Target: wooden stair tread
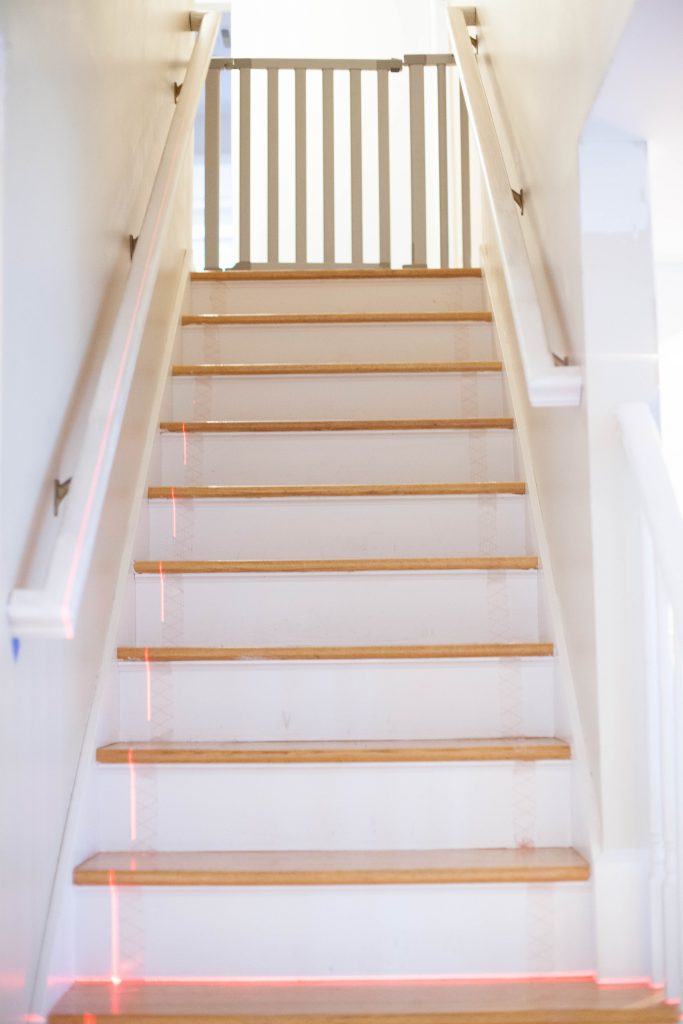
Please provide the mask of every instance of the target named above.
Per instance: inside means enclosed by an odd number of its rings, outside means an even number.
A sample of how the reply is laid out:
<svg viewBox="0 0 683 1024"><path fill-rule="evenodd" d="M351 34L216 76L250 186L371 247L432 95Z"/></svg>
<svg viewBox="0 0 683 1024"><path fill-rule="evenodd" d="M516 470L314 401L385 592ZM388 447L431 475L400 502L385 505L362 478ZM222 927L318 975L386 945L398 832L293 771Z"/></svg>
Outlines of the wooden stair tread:
<svg viewBox="0 0 683 1024"><path fill-rule="evenodd" d="M135 561L133 567L137 574L227 574L252 573L339 573L378 572L534 570L538 569L538 558L534 556L518 556L510 557L497 556L489 557L372 558L348 559L280 560L187 560Z"/></svg>
<svg viewBox="0 0 683 1024"><path fill-rule="evenodd" d="M555 738L526 738L513 738L442 740L340 741L210 742L194 741L113 743L97 749L97 759L100 763L121 764L139 763L270 764L439 762L568 760L571 754L569 743Z"/></svg>
<svg viewBox="0 0 683 1024"><path fill-rule="evenodd" d="M454 361L450 362L342 363L233 363L229 364L215 363L187 364L175 365L172 370L172 375L177 377L192 376L258 376L299 375L398 374L485 373L502 371L502 363L498 361Z"/></svg>
<svg viewBox="0 0 683 1024"><path fill-rule="evenodd" d="M167 1020L177 1024L194 1024L205 1019L213 1024L271 1024L275 1019L287 1024L479 1024L666 1024L678 1020L679 1006L665 1004L663 990L641 985L601 988L592 979L497 982L453 980L337 981L320 980L296 983L278 982L219 981L178 983L124 981L119 985L103 982L81 982L72 986L61 998L49 1016L50 1024L86 1024L86 1014L100 1024L114 1020L124 1024L158 1024Z"/></svg>
<svg viewBox="0 0 683 1024"><path fill-rule="evenodd" d="M407 267L402 269L379 268L327 268L259 270L238 270L192 271L191 280L202 281L247 281L251 280L262 281L292 280L379 279L443 278L482 277L481 268L419 268Z"/></svg>
<svg viewBox="0 0 683 1024"><path fill-rule="evenodd" d="M149 499L214 498L248 498L369 497L473 495L513 494L522 495L526 493L526 483L514 481L510 482L413 484L372 484L348 485L326 484L296 485L225 485L191 486L152 486L147 489Z"/></svg>
<svg viewBox="0 0 683 1024"><path fill-rule="evenodd" d="M255 661L380 660L427 660L432 659L552 657L555 649L551 643L486 643L481 644L352 646L234 647L145 647L120 646L116 655L121 661L180 662L225 661L230 662Z"/></svg>
<svg viewBox="0 0 683 1024"><path fill-rule="evenodd" d="M218 313L190 314L182 316L182 324L186 326L195 325L312 325L341 324L424 323L492 322L491 312L477 311L430 311L428 312L397 312L311 313L303 314L281 313L242 313L224 314Z"/></svg>
<svg viewBox="0 0 683 1024"><path fill-rule="evenodd" d="M312 851L149 852L103 852L90 857L74 870L74 883L81 885L162 885L185 886L294 885L460 884L489 883L586 881L590 876L589 864L573 849L547 848L539 849Z"/></svg>
<svg viewBox="0 0 683 1024"><path fill-rule="evenodd" d="M511 417L488 417L482 418L355 420L219 420L197 421L161 421L160 426L161 431L176 433L209 433L316 432L450 430L513 429L515 423Z"/></svg>

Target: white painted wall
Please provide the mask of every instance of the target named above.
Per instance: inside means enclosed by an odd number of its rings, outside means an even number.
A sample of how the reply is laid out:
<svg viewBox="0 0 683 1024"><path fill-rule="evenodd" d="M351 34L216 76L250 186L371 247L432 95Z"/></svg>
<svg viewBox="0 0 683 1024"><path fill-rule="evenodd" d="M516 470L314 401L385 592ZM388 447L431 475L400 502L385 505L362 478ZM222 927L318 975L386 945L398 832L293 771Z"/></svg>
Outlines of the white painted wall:
<svg viewBox="0 0 683 1024"><path fill-rule="evenodd" d="M664 106L680 109L681 90L663 66L678 64L674 56L681 10L670 0L568 4L527 0L484 0L478 7L481 29L480 60L495 118L504 140L511 177L524 187L528 201L523 224L552 347L584 367L585 399L579 411L521 411L529 421L535 474L553 561L587 758L601 806L601 830L594 853L598 928L598 970L603 974L649 973L650 953L646 936L648 816L644 728L645 682L641 626L639 540L633 493L623 459L615 413L621 401L656 399L654 291L646 141ZM495 266L491 233L484 240Z"/></svg>
<svg viewBox="0 0 683 1024"><path fill-rule="evenodd" d="M77 406L90 386L128 265L128 233L137 233L173 110L173 80L181 80L193 37L188 30L187 6L179 0L79 0L56 4L48 0L7 0L0 8L0 35L5 51L5 115L4 180L2 368L0 581L5 595L24 574L22 564L35 549L31 531L42 524L54 476L69 476L78 435ZM102 654L117 569L117 539L125 525L113 512L105 521L83 619L75 642L24 641L15 660L6 627L0 639L0 879L0 1021L14 1021L27 1009L70 792ZM171 288L188 238L176 228L171 235L159 287ZM41 533L49 546L50 529Z"/></svg>

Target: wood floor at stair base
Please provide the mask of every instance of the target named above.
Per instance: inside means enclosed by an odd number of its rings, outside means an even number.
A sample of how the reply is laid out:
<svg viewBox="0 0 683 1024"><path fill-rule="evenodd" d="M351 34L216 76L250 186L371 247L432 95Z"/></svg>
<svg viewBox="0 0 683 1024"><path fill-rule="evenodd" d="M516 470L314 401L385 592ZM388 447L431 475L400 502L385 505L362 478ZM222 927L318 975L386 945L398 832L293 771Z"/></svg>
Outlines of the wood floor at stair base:
<svg viewBox="0 0 683 1024"><path fill-rule="evenodd" d="M274 1024L417 1024L670 1024L678 1019L678 1005L665 1005L663 991L641 985L603 990L592 980L495 981L450 980L338 982L322 979L307 979L299 983L275 982L258 983L227 980L195 983L124 981L119 987L105 982L75 984L61 999L48 1018L51 1024L95 1024L146 1024Z"/></svg>

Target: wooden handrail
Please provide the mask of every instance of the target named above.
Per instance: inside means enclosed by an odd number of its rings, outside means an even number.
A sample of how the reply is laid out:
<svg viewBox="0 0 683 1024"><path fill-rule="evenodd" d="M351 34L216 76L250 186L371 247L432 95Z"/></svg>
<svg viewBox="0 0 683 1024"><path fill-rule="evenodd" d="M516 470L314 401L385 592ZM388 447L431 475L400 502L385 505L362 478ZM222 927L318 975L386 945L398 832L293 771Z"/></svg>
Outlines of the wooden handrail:
<svg viewBox="0 0 683 1024"><path fill-rule="evenodd" d="M39 589L15 588L10 596L8 615L11 630L14 636L73 637L87 580L99 525L106 498L137 359L156 282L176 192L183 168L183 156L186 151L219 26L220 13L208 13L203 16L159 165L89 413L69 495L63 506L63 517L51 559L45 585Z"/></svg>
<svg viewBox="0 0 683 1024"><path fill-rule="evenodd" d="M582 378L579 367L556 366L549 348L522 230L502 152L467 29L465 17L461 8L448 8L451 36L462 89L480 162L483 183L489 202L502 260L502 265L514 320L530 403L535 406L577 406L581 400Z"/></svg>

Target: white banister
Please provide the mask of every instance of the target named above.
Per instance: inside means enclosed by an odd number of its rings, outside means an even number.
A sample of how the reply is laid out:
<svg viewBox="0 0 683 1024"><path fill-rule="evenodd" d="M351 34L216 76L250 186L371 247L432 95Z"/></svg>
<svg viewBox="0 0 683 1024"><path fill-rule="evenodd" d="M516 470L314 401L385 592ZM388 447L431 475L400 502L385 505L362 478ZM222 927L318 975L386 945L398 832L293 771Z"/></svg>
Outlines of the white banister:
<svg viewBox="0 0 683 1024"><path fill-rule="evenodd" d="M683 992L683 946L680 926L683 921L683 745L680 738L683 734L683 520L666 464L657 427L647 403L623 404L618 413L625 453L635 484L643 521L643 620L647 655L648 741L650 812L650 941L653 981L665 984L668 998L680 999Z"/></svg>
<svg viewBox="0 0 683 1024"><path fill-rule="evenodd" d="M14 636L73 637L75 631L101 516L106 497L133 376L160 265L165 237L172 215L174 199L194 124L194 120L220 21L219 13L206 13L202 19L152 189L87 420L69 494L63 504L62 519L43 588L16 588L10 596L8 615L11 630Z"/></svg>
<svg viewBox="0 0 683 1024"><path fill-rule="evenodd" d="M501 148L487 100L463 12L453 6L448 11L452 41L462 89L469 115L471 129L480 160L483 185L490 205L517 334L530 403L535 406L575 406L580 403L582 386L581 370L577 367L556 366L548 345L518 212L514 202Z"/></svg>

